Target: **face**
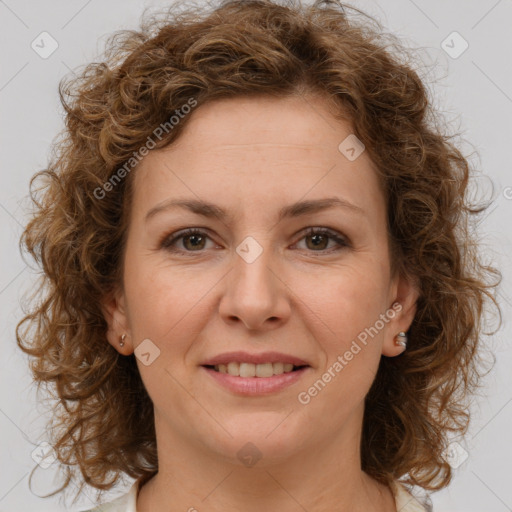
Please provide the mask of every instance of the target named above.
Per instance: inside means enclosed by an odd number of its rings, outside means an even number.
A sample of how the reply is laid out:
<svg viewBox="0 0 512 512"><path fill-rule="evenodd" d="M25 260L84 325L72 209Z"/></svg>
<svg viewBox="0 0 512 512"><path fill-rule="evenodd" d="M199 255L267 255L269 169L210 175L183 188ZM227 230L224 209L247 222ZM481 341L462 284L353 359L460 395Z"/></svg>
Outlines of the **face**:
<svg viewBox="0 0 512 512"><path fill-rule="evenodd" d="M216 457L240 461L240 449L250 441L263 456L262 461L292 456L298 452L356 437L361 429L364 399L374 379L381 356L394 357L404 350L393 342L398 331L407 331L414 315L417 292L406 279L391 276L386 225L385 200L367 152L352 160L337 148L353 132L349 122L336 120L321 98L278 98L225 99L202 106L192 113L182 137L170 147L150 152L133 173L133 197L125 256L123 289L105 303L110 343L125 356L136 350L138 369L154 405L158 439L178 441ZM229 352L246 352L226 356L224 363L231 361L228 371L259 372L253 377L227 375L206 366ZM177 200L197 203L188 207L169 204ZM125 347L119 347L119 335L128 333ZM286 363L306 368L284 372ZM214 206L199 208L200 201Z"/></svg>

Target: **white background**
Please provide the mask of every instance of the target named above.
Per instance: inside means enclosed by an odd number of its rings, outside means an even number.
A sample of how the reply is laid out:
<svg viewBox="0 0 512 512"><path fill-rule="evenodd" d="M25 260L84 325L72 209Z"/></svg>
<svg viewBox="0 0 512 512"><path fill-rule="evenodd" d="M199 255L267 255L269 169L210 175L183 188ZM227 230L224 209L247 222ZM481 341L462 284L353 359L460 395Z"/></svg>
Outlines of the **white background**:
<svg viewBox="0 0 512 512"><path fill-rule="evenodd" d="M504 512L512 509L512 471L509 466L512 455L512 351L510 317L512 188L510 149L512 145L512 34L512 2L505 0L387 0L382 2L360 1L351 4L377 17L387 29L401 37L405 44L421 49L422 57L437 78L431 89L447 120L470 144L461 147L484 177L478 180L478 195L488 198L494 184L494 202L480 228L486 254L502 270L503 282L499 297L504 313L504 325L496 336L484 339L495 351L497 362L472 410L472 426L463 446L470 456L454 473L454 479L449 488L432 495L435 512ZM93 506L85 495L75 507L65 507L58 497L43 499L34 494L47 494L58 487L53 466L35 473L33 494L28 486L28 475L35 464L30 453L45 437L44 427L49 416L37 401L26 358L16 346L14 328L21 315L20 299L34 281L34 275L21 258L17 243L25 221L29 178L38 170L46 166L52 140L64 125L56 87L62 77L78 67L99 58L106 36L117 29L136 28L144 6L164 7L168 2L76 0L49 0L42 2L0 1L0 165L2 182L0 188L0 323L1 327L0 418L0 512L79 510ZM44 30L58 41L58 49L46 60L31 49L31 43ZM457 31L470 45L460 57L453 59L440 46L452 31ZM110 494L110 498L123 493L132 482L128 480ZM88 487L87 491L92 497L95 491Z"/></svg>

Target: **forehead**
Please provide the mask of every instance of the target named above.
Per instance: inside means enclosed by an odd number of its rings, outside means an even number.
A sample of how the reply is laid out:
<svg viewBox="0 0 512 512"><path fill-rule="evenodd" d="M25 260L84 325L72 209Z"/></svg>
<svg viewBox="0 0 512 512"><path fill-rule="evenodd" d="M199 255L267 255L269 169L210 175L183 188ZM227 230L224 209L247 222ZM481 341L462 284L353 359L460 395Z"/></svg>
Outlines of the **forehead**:
<svg viewBox="0 0 512 512"><path fill-rule="evenodd" d="M325 97L317 96L294 96L279 98L264 96L255 96L216 100L203 105L192 113L183 135L173 146L178 147L195 145L199 137L203 148L213 149L221 147L229 149L231 145L252 145L277 143L306 148L327 148L337 141L341 125L349 135L352 131L351 123L347 120L337 124L331 113L332 107Z"/></svg>
<svg viewBox="0 0 512 512"><path fill-rule="evenodd" d="M291 97L285 98L243 97L213 101L193 110L179 139L165 149L152 151L144 158L135 174L135 203L151 206L171 196L202 198L215 198L227 204L243 200L260 205L286 202L294 202L306 195L310 197L331 195L334 190L370 205L382 200L372 162L364 151L356 160L350 161L339 149L340 143L353 136L351 122L334 118L330 111L331 105L321 97Z"/></svg>

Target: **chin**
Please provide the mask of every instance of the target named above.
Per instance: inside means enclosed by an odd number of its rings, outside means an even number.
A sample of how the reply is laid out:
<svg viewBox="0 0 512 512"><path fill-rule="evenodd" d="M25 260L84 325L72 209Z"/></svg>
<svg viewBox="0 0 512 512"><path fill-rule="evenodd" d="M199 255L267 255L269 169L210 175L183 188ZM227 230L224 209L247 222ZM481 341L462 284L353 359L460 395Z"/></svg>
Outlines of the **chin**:
<svg viewBox="0 0 512 512"><path fill-rule="evenodd" d="M206 443L211 451L218 453L221 458L227 458L233 463L251 467L255 466L262 467L274 465L293 456L312 435L300 430L291 420L293 413L287 412L259 412L241 414L236 420L223 422L231 436L223 430L214 436L209 436Z"/></svg>

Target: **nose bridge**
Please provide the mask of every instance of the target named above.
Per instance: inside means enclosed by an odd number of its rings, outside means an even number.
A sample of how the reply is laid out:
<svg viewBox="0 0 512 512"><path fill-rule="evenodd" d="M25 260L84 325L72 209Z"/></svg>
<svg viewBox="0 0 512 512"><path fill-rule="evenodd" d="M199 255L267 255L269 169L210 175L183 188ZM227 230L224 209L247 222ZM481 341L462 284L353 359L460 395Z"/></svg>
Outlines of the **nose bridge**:
<svg viewBox="0 0 512 512"><path fill-rule="evenodd" d="M280 294L279 281L276 276L276 264L272 249L270 236L246 236L238 245L233 260L233 270L230 274L224 296L221 304L220 313L226 318L238 318L250 329L255 329L261 327L267 319L275 319L275 317L282 317L285 312L283 298Z"/></svg>
<svg viewBox="0 0 512 512"><path fill-rule="evenodd" d="M246 236L236 248L236 255L234 259L235 269L235 286L246 286L250 291L261 293L271 285L272 278L273 274L270 269L272 262L272 248L270 245L270 237L265 237L256 235L256 237L250 236Z"/></svg>

